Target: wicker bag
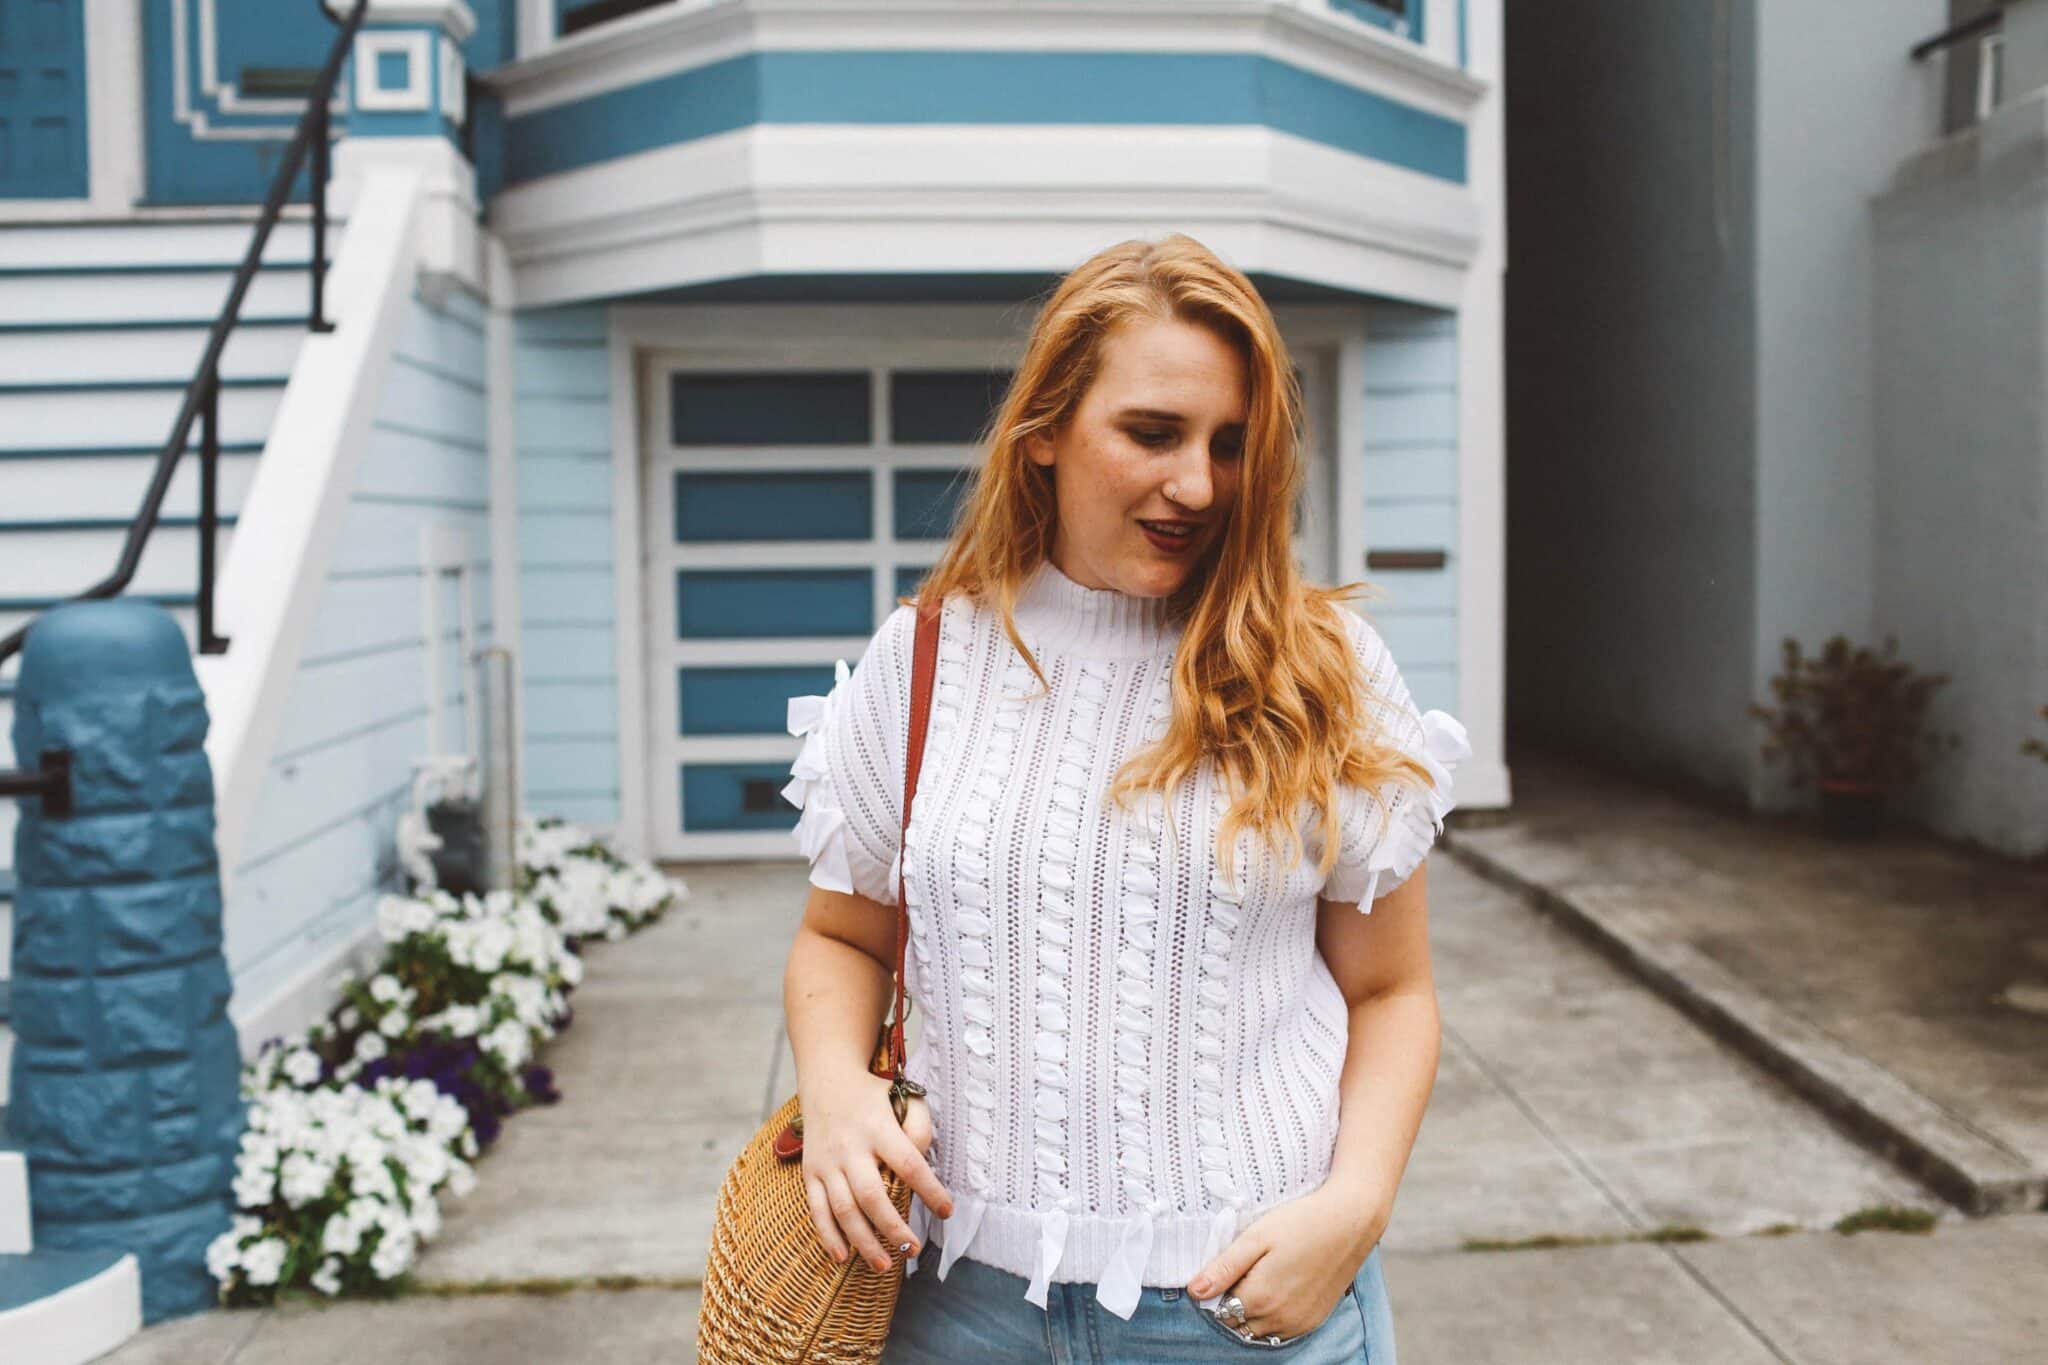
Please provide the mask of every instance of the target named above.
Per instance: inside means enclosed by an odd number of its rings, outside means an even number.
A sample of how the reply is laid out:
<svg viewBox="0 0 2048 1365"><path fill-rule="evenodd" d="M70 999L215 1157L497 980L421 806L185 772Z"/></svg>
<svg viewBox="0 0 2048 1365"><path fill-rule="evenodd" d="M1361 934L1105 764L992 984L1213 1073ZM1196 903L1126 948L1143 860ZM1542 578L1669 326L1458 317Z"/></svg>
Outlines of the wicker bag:
<svg viewBox="0 0 2048 1365"><path fill-rule="evenodd" d="M888 1271L876 1271L856 1249L843 1265L831 1259L812 1220L803 1181L801 1117L793 1094L749 1141L722 1181L716 1205L698 1324L698 1360L706 1365L755 1365L773 1362L873 1365L880 1357L901 1288L905 1255L884 1240L892 1258ZM904 1121L910 1096L926 1092L903 1075L905 1052L903 1028L908 1001L904 985L904 955L909 929L899 860L892 1010L883 1022L869 1070L892 1081L890 1098L898 1123ZM922 756L938 642L939 604L919 601L903 809L906 827ZM880 1169L893 1206L907 1218L912 1190L886 1163Z"/></svg>

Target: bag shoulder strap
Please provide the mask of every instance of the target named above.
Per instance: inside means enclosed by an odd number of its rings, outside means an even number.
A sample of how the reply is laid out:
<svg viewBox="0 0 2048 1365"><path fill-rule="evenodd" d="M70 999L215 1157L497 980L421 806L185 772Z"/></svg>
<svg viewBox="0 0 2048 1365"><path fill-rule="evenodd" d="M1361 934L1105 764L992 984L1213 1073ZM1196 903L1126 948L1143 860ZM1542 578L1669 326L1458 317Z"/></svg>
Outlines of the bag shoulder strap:
<svg viewBox="0 0 2048 1365"><path fill-rule="evenodd" d="M942 601L920 596L917 606L904 793L902 803L902 834L906 834L925 746L935 669ZM905 984L905 957L910 930L902 867L903 858L899 852L893 978L892 1012L881 1074L901 1078L906 1055L904 1028L908 1005Z"/></svg>

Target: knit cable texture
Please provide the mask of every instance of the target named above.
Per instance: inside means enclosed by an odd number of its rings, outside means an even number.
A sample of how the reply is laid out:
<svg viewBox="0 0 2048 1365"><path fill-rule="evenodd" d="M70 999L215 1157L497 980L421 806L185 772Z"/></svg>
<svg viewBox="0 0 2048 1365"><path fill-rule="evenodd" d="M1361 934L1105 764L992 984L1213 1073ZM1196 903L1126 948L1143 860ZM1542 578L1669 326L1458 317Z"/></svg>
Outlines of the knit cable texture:
<svg viewBox="0 0 2048 1365"><path fill-rule="evenodd" d="M1420 865L1454 805L1453 768L1471 753L1463 725L1443 710L1419 713L1379 632L1355 612L1341 612L1369 692L1369 723L1430 771L1432 791L1396 782L1379 791L1340 788L1337 863L1319 883L1322 824L1303 812L1304 859L1290 867L1249 830L1238 835L1236 881L1223 879L1213 851L1228 794L1209 759L1169 798L1151 792L1121 810L1105 794L1117 767L1167 731L1178 628L1165 621L1163 601L1084 587L1047 562L1028 581L1013 614L1051 684L1045 696L991 610L960 598L944 604L926 752L906 833L900 816L915 609L898 605L851 670L840 660L830 694L789 698L788 730L804 740L782 795L802 811L794 835L816 885L894 906L899 861L911 927L905 986L924 1020L905 1072L927 1088L936 1134L929 1158L955 1204L942 1220L913 1195L912 1231L941 1250L940 1277L964 1254L1028 1279L1025 1297L1043 1309L1050 1282L1094 1282L1102 1306L1128 1320L1145 1285L1183 1285L1255 1217L1316 1188L1329 1174L1348 1031L1347 1002L1314 945L1318 896L1369 911Z"/></svg>

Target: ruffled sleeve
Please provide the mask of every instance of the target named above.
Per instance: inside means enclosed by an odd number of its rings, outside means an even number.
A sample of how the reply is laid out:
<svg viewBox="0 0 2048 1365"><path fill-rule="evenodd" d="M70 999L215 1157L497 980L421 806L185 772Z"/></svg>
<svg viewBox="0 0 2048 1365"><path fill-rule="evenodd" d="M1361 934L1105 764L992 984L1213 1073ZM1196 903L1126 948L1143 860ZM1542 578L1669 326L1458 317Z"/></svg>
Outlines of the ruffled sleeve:
<svg viewBox="0 0 2048 1365"><path fill-rule="evenodd" d="M1370 688L1366 709L1378 731L1426 768L1432 785L1426 793L1407 780L1391 779L1373 792L1346 785L1339 790L1339 855L1318 894L1334 903L1356 902L1361 913L1370 913L1374 900L1400 887L1424 860L1455 803L1454 768L1472 753L1464 726L1452 714L1436 709L1419 713L1390 651L1375 628L1355 613L1346 611L1353 647Z"/></svg>
<svg viewBox="0 0 2048 1365"><path fill-rule="evenodd" d="M827 695L790 696L787 703L787 730L803 740L781 795L802 812L792 832L799 849L810 865L809 882L826 889L857 895L891 906L896 904L896 870L901 840L900 805L910 681L906 628L915 626L910 607L898 607L871 641L855 668L837 660L833 686Z"/></svg>

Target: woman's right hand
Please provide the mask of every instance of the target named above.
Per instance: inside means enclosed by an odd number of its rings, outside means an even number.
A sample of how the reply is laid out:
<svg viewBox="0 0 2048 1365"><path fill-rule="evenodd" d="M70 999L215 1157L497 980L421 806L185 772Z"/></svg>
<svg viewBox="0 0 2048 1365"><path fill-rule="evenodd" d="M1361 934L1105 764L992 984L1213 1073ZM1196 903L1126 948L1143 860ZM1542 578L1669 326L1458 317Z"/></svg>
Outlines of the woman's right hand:
<svg viewBox="0 0 2048 1365"><path fill-rule="evenodd" d="M910 1256L921 1252L906 1221L891 1202L881 1171L884 1165L901 1177L938 1217L950 1216L953 1201L924 1158L935 1134L929 1107L921 1097L908 1096L905 1118L899 1125L889 1099L890 1080L867 1071L800 1090L799 1107L803 1117L803 1174L809 1209L822 1242L836 1262L846 1261L850 1243L877 1271L885 1271L892 1261L892 1249L911 1242Z"/></svg>

